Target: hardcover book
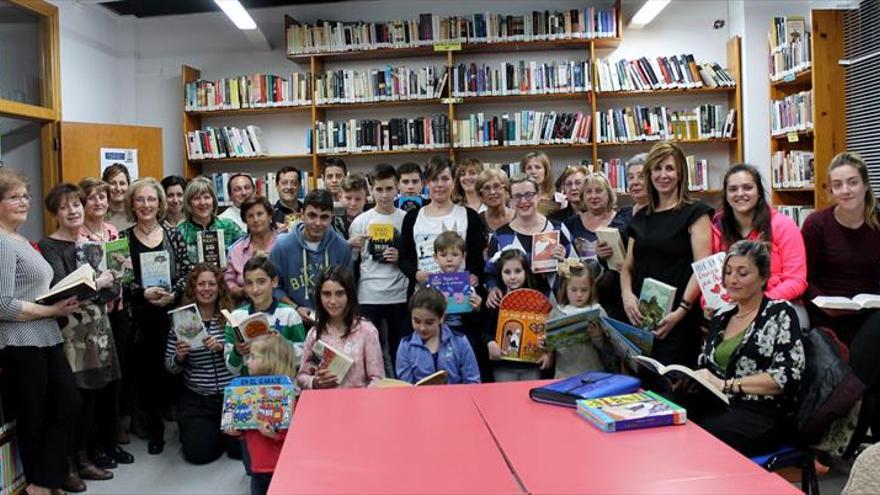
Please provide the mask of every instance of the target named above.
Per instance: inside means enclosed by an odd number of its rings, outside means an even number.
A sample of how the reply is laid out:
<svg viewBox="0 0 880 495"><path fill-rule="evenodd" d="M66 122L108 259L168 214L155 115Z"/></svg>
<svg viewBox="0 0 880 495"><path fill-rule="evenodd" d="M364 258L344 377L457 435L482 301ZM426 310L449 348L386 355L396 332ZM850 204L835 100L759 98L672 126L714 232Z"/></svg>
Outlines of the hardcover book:
<svg viewBox="0 0 880 495"><path fill-rule="evenodd" d="M532 388L529 392L530 398L535 401L549 404L565 406L575 408L577 400L590 399L608 396L635 392L641 387L641 382L638 378L628 375L591 371L553 382L544 386Z"/></svg>
<svg viewBox="0 0 880 495"><path fill-rule="evenodd" d="M196 304L191 304L167 312L172 317L172 328L178 340L187 342L193 351L204 347L203 340L208 335Z"/></svg>
<svg viewBox="0 0 880 495"><path fill-rule="evenodd" d="M433 273L429 275L428 281L428 285L442 293L447 298L447 314L455 314L468 313L472 311L470 299L472 292L472 288L470 284L470 274L467 272L452 272L450 273Z"/></svg>
<svg viewBox="0 0 880 495"><path fill-rule="evenodd" d="M164 250L140 253L141 284L144 288L153 287L162 287L170 291L172 286L171 279L170 256L168 252Z"/></svg>
<svg viewBox="0 0 880 495"><path fill-rule="evenodd" d="M652 330L656 329L660 322L672 309L677 289L672 286L649 277L644 279L639 298L638 307L643 317L643 327Z"/></svg>
<svg viewBox="0 0 880 495"><path fill-rule="evenodd" d="M310 362L319 369L327 369L341 382L353 364L353 359L330 345L321 340L316 340L313 346Z"/></svg>
<svg viewBox="0 0 880 495"><path fill-rule="evenodd" d="M275 329L271 325L267 314L260 312L249 315L241 321L237 321L228 310L222 309L221 313L233 328L237 339L241 343L249 343L261 336L275 333Z"/></svg>
<svg viewBox="0 0 880 495"><path fill-rule="evenodd" d="M559 244L559 231L551 231L536 234L532 236L531 268L533 273L543 273L556 271L559 261L552 256L555 249Z"/></svg>
<svg viewBox="0 0 880 495"><path fill-rule="evenodd" d="M591 328L602 328L603 323L602 321L601 310L597 308L592 310L582 312L572 315L567 315L548 320L545 324L544 330L545 334L545 346L549 349L559 349L590 342L590 336L589 332Z"/></svg>
<svg viewBox="0 0 880 495"><path fill-rule="evenodd" d="M612 249L612 256L607 261L608 267L612 270L619 272L625 261L625 255L626 249L618 229L611 227L600 227L596 229L595 233L599 240L608 244Z"/></svg>
<svg viewBox="0 0 880 495"><path fill-rule="evenodd" d="M198 262L211 264L225 269L226 263L226 251L224 235L221 231L215 230L205 230L197 232L197 246Z"/></svg>
<svg viewBox="0 0 880 495"><path fill-rule="evenodd" d="M544 334L544 325L552 308L550 302L541 292L531 289L518 289L508 293L502 300L499 307L499 314L495 340L500 347L503 360L530 362L537 362L542 354L538 341Z"/></svg>
<svg viewBox="0 0 880 495"><path fill-rule="evenodd" d="M104 248L106 259L106 268L113 272L117 280L126 285L134 281L134 275L128 239L124 237L105 243Z"/></svg>
<svg viewBox="0 0 880 495"><path fill-rule="evenodd" d="M96 273L101 273L107 270L107 264L105 254L105 246L103 242L82 241L76 243L75 254L76 252L76 263L78 267L88 263Z"/></svg>
<svg viewBox="0 0 880 495"><path fill-rule="evenodd" d="M395 204L396 207L406 212L423 206L424 200L421 196L401 196L396 199Z"/></svg>
<svg viewBox="0 0 880 495"><path fill-rule="evenodd" d="M722 285L722 275L723 265L726 254L725 252L720 252L692 263L692 267L703 296L706 307L717 310L731 304L731 300L726 290Z"/></svg>
<svg viewBox="0 0 880 495"><path fill-rule="evenodd" d="M384 262L383 254L385 250L394 246L395 230L393 224L375 223L368 226L369 243L368 244L368 252L374 261Z"/></svg>
<svg viewBox="0 0 880 495"><path fill-rule="evenodd" d="M226 387L224 393L224 402L221 423L221 429L247 430L259 428L260 423L266 422L278 429L285 429L289 427L292 416L294 401L294 387L290 377L279 375L269 376L241 377L233 379Z"/></svg>
<svg viewBox="0 0 880 495"><path fill-rule="evenodd" d="M49 292L35 299L36 304L50 305L65 299L76 296L79 301L94 298L97 294L97 287L95 281L95 274L94 270L90 264L86 263L81 266L69 274L53 286Z"/></svg>
<svg viewBox="0 0 880 495"><path fill-rule="evenodd" d="M685 423L687 418L685 409L657 394L650 391L577 401L577 411L579 415L603 431L610 432L669 425L680 425Z"/></svg>
<svg viewBox="0 0 880 495"><path fill-rule="evenodd" d="M647 330L635 327L623 322L605 316L602 320L604 329L607 337L612 347L618 355L629 368L634 371L638 371L638 365L635 361L635 356L647 355L651 354L653 346L654 337L653 333Z"/></svg>

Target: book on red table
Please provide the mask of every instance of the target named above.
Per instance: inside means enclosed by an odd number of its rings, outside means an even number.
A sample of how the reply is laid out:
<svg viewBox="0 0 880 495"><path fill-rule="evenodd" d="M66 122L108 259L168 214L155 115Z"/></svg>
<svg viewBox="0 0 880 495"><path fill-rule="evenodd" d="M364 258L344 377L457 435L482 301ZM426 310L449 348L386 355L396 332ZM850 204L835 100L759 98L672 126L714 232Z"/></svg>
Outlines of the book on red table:
<svg viewBox="0 0 880 495"><path fill-rule="evenodd" d="M577 400L577 411L580 416L604 431L610 432L661 426L685 424L686 420L686 409L651 391L641 392L593 399Z"/></svg>

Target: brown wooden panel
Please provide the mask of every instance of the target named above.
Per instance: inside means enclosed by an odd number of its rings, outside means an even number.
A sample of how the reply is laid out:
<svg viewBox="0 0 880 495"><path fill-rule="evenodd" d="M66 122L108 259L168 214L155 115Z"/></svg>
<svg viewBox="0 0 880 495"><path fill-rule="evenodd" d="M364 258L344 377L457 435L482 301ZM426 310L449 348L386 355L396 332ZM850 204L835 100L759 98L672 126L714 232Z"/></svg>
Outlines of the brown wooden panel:
<svg viewBox="0 0 880 495"><path fill-rule="evenodd" d="M138 149L139 177L151 176L160 179L164 176L162 140L162 129L157 127L62 122L60 134L61 168L60 181L77 182L84 177L100 175L100 151L101 147L116 148L129 148Z"/></svg>

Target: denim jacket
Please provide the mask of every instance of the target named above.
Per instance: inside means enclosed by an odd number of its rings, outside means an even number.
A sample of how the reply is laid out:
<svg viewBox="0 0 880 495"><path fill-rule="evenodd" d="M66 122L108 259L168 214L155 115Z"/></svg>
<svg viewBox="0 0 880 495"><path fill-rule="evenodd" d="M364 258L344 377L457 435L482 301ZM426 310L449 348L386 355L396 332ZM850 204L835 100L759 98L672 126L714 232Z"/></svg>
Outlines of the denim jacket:
<svg viewBox="0 0 880 495"><path fill-rule="evenodd" d="M480 383L480 374L474 353L469 342L465 336L454 332L444 324L441 328L437 365L435 368L431 351L425 345L418 333L414 332L401 341L396 358L396 371L399 379L406 382L413 383L441 369L446 370L448 374L448 383L452 384L465 383Z"/></svg>

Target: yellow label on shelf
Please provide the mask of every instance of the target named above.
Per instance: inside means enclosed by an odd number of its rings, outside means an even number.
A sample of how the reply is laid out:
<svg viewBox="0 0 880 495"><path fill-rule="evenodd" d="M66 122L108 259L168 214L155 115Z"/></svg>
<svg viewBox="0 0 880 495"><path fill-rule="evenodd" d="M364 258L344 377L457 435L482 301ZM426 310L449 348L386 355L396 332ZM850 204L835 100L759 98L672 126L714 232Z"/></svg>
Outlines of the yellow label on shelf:
<svg viewBox="0 0 880 495"><path fill-rule="evenodd" d="M461 51L461 42L443 42L434 44L434 51Z"/></svg>
<svg viewBox="0 0 880 495"><path fill-rule="evenodd" d="M797 132L789 132L787 135L787 139L789 143L794 143L799 141L799 137Z"/></svg>
<svg viewBox="0 0 880 495"><path fill-rule="evenodd" d="M447 98L443 98L440 100L442 104L459 104L463 102L463 98L461 97L451 97Z"/></svg>

